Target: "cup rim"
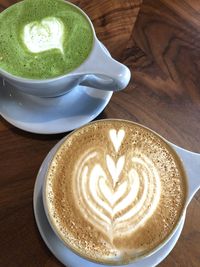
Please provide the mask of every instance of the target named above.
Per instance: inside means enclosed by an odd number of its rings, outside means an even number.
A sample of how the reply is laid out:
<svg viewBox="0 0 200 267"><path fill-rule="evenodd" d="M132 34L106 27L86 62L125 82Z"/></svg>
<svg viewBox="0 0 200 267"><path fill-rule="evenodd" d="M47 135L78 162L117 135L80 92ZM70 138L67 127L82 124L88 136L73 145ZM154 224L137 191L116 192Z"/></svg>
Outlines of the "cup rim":
<svg viewBox="0 0 200 267"><path fill-rule="evenodd" d="M66 0L62 1L66 4L70 5L79 10L80 13L86 18L89 23L92 30L93 36L93 42L91 50L89 54L81 64L71 71L65 74L50 78L44 79L34 79L22 77L15 75L12 74L5 70L0 67L0 75L2 75L9 79L15 80L16 82L20 82L36 84L40 84L52 82L60 80L69 75L71 76L75 76L79 73L77 73L77 69L87 62L93 51L95 46L95 43L98 42L98 41L94 27L89 17L81 8L74 4ZM2 11L3 12L12 6L20 4L22 2L18 2L13 4Z"/></svg>
<svg viewBox="0 0 200 267"><path fill-rule="evenodd" d="M48 165L44 179L42 191L42 196L45 214L46 214L48 221L53 231L60 240L66 247L77 255L89 261L102 265L106 265L111 266L113 265L118 266L123 265L125 266L138 261L138 260L142 260L151 256L161 249L173 236L179 227L183 217L185 215L187 208L187 202L189 195L189 178L186 171L184 164L182 160L170 142L162 136L153 130L148 127L136 122L124 119L109 118L107 119L102 119L93 121L88 123L73 131L63 138L60 144L54 153ZM130 259L127 263L110 261L103 262L90 258L74 249L74 248L70 247L69 243L66 242L59 233L56 227L51 219L50 214L47 203L46 196L46 187L49 169L56 155L59 151L66 140L72 135L76 132L85 127L92 124L98 123L103 121L116 121L127 122L132 124L137 125L151 132L161 139L167 146L167 147L177 160L179 164L181 170L185 178L186 186L185 203L184 201L183 207L176 223L167 237L160 243L154 248L145 254Z"/></svg>

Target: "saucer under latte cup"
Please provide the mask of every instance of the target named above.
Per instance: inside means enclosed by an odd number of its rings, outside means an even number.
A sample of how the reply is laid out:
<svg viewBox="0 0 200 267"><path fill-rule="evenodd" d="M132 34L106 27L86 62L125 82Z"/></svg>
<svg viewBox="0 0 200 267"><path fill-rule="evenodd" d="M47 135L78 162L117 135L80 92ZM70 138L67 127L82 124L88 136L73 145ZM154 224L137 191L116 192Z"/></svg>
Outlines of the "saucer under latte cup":
<svg viewBox="0 0 200 267"><path fill-rule="evenodd" d="M192 155L183 151L180 153L183 157L178 157L180 148L174 149L170 143L153 131L141 125L129 121L109 119L94 122L80 128L66 137L57 149L49 165L46 175L43 188L43 199L45 212L48 220L53 230L66 247L87 260L106 265L118 265L131 264L154 254L164 247L175 234L181 223L187 207L193 196L200 186L200 181L191 178L200 166L199 154ZM189 165L183 166L186 157Z"/></svg>
<svg viewBox="0 0 200 267"><path fill-rule="evenodd" d="M124 89L129 83L131 74L128 68L108 55L107 54L97 38L92 23L87 15L78 7L68 2L64 2L57 0L52 0L57 4L62 4L66 5L72 9L74 13L77 13L84 18L90 28L92 37L91 50L82 63L70 72L50 78L32 78L22 77L11 73L0 67L0 75L17 90L19 90L23 93L41 97L53 97L62 95L68 92L80 84L101 90L116 91ZM35 62L38 58L38 52L45 56L52 48L56 55L62 54L62 48L59 43L53 43L61 38L62 31L65 32L59 18L49 17L43 18L38 21L30 21L25 24L20 31L24 32L24 36L27 31L31 29L36 30L31 32L32 35L25 39L21 38L17 44L19 47L25 41L27 52L35 57L35 61L34 60L29 65L29 70L31 74L31 64L36 64ZM25 0L10 7L0 14L0 21L2 16L5 16L11 13L14 8L20 8L26 1L26 5L29 2ZM38 38L38 43L43 42L48 46L45 49L39 45L35 49L34 44L37 44L37 40ZM22 9L22 18L26 16L27 9ZM35 39L34 35L37 30L39 31L38 37ZM55 34L51 28L51 23L56 30ZM52 34L53 38L49 39L48 34ZM40 25L41 29L37 29L38 25ZM1 59L5 56L0 54ZM49 66L50 69L53 63L53 61ZM27 64L24 60L24 66ZM18 25L17 21L14 25ZM62 44L66 44L64 40ZM45 36L39 36L43 34Z"/></svg>
<svg viewBox="0 0 200 267"><path fill-rule="evenodd" d="M34 213L37 225L42 238L48 248L51 252L64 266L79 267L102 267L102 265L91 262L88 261L74 253L69 249L68 250L62 241L55 235L52 229L47 220L43 205L42 196L42 192L43 184L46 173L49 163L54 155L57 149L64 141L65 137L54 146L45 158L41 166L37 176L34 188L33 202L34 208ZM146 266L150 267L154 267L164 260L172 250L176 244L179 238L182 231L185 219L185 215L180 226L172 237L166 245L151 256L128 265L131 267L142 267ZM172 145L182 159L182 153L187 152L185 153L193 155L193 152L188 151ZM187 169L187 159L184 164ZM178 148L181 149L179 153ZM197 177L195 175L190 177ZM195 174L195 170L193 170Z"/></svg>

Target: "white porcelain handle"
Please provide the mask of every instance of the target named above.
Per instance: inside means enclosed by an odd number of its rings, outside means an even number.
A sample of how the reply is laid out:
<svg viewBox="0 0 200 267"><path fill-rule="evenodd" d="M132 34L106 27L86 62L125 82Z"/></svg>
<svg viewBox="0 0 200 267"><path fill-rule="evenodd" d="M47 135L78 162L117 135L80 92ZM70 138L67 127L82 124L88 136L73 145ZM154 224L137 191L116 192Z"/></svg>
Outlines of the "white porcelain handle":
<svg viewBox="0 0 200 267"><path fill-rule="evenodd" d="M131 74L129 68L114 59L110 57L105 49L97 39L95 39L94 47L89 57L84 64L79 67L76 72L83 75L83 79L80 84L86 86L108 91L118 91L124 89L128 84L130 80Z"/></svg>
<svg viewBox="0 0 200 267"><path fill-rule="evenodd" d="M188 205L199 188L200 190L200 154L189 151L179 147L173 144L171 144L176 151L179 156L183 162L184 167L188 177L189 188L187 204Z"/></svg>

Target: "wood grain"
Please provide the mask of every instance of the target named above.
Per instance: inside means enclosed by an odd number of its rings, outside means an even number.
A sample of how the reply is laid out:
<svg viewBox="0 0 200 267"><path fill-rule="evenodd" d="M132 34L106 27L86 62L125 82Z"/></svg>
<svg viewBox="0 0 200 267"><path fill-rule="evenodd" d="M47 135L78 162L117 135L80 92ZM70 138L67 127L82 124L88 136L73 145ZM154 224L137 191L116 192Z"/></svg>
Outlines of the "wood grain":
<svg viewBox="0 0 200 267"><path fill-rule="evenodd" d="M99 118L120 118L129 119L143 124L153 129L172 142L185 148L200 153L200 32L200 2L196 0L144 0L139 15L135 24L139 1L127 0L92 0L73 0L72 2L84 9L90 17L94 24L98 38L107 46L113 56L120 61L129 66L132 73L132 79L127 89L121 92L114 94L111 101ZM35 266L54 267L62 266L48 250L41 238L35 223L32 206L33 187L38 170L44 158L48 152L64 135L43 136L27 133L17 129L0 118L0 235L0 266L7 267ZM188 208L186 221L182 235L172 253L158 266L163 267L200 267L200 194L198 192ZM12 0L0 0L0 11L17 1Z"/></svg>

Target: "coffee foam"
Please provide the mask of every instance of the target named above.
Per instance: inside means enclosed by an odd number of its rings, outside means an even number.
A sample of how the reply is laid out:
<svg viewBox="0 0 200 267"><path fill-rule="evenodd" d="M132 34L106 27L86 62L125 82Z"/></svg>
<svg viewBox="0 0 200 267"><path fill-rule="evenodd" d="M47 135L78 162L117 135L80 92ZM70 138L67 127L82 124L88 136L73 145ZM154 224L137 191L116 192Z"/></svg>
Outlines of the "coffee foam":
<svg viewBox="0 0 200 267"><path fill-rule="evenodd" d="M80 254L90 259L106 263L124 263L147 253L163 241L173 230L183 209L186 196L186 179L180 163L176 156L164 141L148 130L132 123L119 121L111 121L107 120L91 124L78 130L67 138L56 154L52 162L47 175L46 198L50 219L66 244Z"/></svg>

